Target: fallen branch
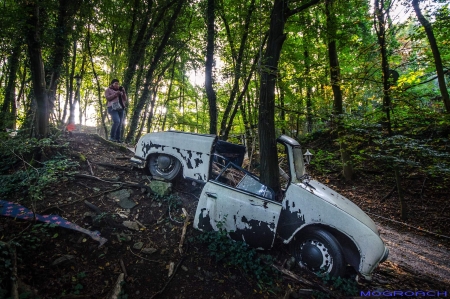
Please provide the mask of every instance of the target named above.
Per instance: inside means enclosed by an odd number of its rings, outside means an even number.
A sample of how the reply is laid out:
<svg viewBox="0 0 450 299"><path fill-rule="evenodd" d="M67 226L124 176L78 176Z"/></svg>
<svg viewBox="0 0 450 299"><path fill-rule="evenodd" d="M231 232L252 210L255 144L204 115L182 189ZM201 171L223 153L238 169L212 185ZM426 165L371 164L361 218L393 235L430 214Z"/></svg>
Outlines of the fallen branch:
<svg viewBox="0 0 450 299"><path fill-rule="evenodd" d="M186 233L188 224L189 224L189 218L190 218L188 213L187 212L183 207L182 210L185 217L184 225L182 231L181 239L179 245L179 250L180 254L183 254L183 247L182 249L184 242Z"/></svg>
<svg viewBox="0 0 450 299"><path fill-rule="evenodd" d="M176 266L173 272L172 276L170 276L170 277L166 283L163 288L153 295L150 299L152 299L163 293L175 275L179 267L184 260L185 258L185 256L183 256Z"/></svg>
<svg viewBox="0 0 450 299"><path fill-rule="evenodd" d="M122 259L121 258L119 262L121 267L124 274L125 279L127 277L127 273L125 265Z"/></svg>
<svg viewBox="0 0 450 299"><path fill-rule="evenodd" d="M17 266L17 256L15 248L16 247L12 244L8 244L8 246L11 258L11 298L14 299L19 299L18 283Z"/></svg>
<svg viewBox="0 0 450 299"><path fill-rule="evenodd" d="M98 215L102 213L102 211L96 206L86 200L84 202L86 206L87 206L97 214L98 214Z"/></svg>
<svg viewBox="0 0 450 299"><path fill-rule="evenodd" d="M152 260L145 258L137 254L135 254L130 248L130 252L134 255L144 260L156 263L161 263L160 261Z"/></svg>
<svg viewBox="0 0 450 299"><path fill-rule="evenodd" d="M385 202L385 200L389 198L393 193L396 189L397 186L395 184L391 191L380 200L381 203Z"/></svg>
<svg viewBox="0 0 450 299"><path fill-rule="evenodd" d="M86 161L89 167L91 175L94 175L91 164L87 158Z"/></svg>
<svg viewBox="0 0 450 299"><path fill-rule="evenodd" d="M280 267L276 265L272 264L273 267L284 274L299 282L309 286L313 286L315 285L311 282L303 278L288 270Z"/></svg>
<svg viewBox="0 0 450 299"><path fill-rule="evenodd" d="M110 297L108 298L113 299L118 299L122 289L122 284L124 281L124 273L121 273L118 278L115 285L112 293Z"/></svg>
<svg viewBox="0 0 450 299"><path fill-rule="evenodd" d="M73 176L79 178L90 179L100 181L107 183L114 184L120 183L123 186L127 187L140 188L144 188L148 190L146 191L152 192L150 187L144 184L136 183L127 181L123 182L110 180L107 178L102 178L85 174L82 174L78 173Z"/></svg>
<svg viewBox="0 0 450 299"><path fill-rule="evenodd" d="M106 167L107 167L115 169L123 170L127 171L131 171L132 170L131 168L118 165L106 163L100 163L98 162L94 164L101 166Z"/></svg>
<svg viewBox="0 0 450 299"><path fill-rule="evenodd" d="M336 298L336 295L329 290L329 289L322 285L317 283L313 283L308 280L305 279L286 269L280 267L276 265L272 264L273 267L284 274L297 281L306 285L310 286L317 287L322 291L330 295L332 299L333 298Z"/></svg>

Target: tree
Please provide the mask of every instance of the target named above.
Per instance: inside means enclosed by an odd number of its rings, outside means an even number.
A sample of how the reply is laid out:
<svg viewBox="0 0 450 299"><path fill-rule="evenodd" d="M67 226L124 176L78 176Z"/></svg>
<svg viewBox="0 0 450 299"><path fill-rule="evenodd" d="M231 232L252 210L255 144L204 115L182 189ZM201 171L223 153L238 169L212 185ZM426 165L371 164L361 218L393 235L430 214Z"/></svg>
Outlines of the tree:
<svg viewBox="0 0 450 299"><path fill-rule="evenodd" d="M426 33L433 55L436 68L436 71L438 79L439 88L441 93L444 105L447 113L450 113L450 100L448 91L446 86L445 79L445 73L443 69L443 65L441 57L431 23L424 17L421 11L419 4L420 0L412 0L412 5L419 21L423 27Z"/></svg>
<svg viewBox="0 0 450 299"><path fill-rule="evenodd" d="M50 53L50 61L48 64L50 71L46 74L42 52L44 47L41 33L43 29L41 25L43 21L41 16L42 4L38 2L21 2L22 6L27 15L25 30L25 34L30 62L30 67L33 86L33 92L36 102L36 107L35 136L39 138L47 137L49 130L49 119L54 106L58 81L61 75L61 69L64 57L67 56L69 36L73 30L73 17L81 5L81 1L71 1L59 0L57 13L56 32L51 38L53 46ZM47 75L50 79L48 86L46 81Z"/></svg>
<svg viewBox="0 0 450 299"><path fill-rule="evenodd" d="M333 0L325 0L325 7L327 23L328 39L328 51L330 71L330 80L334 97L334 114L337 121L337 128L340 146L342 163L343 165L343 175L347 181L351 181L353 176L353 168L347 143L344 141L345 137L345 130L343 124L344 119L343 102L343 98L340 85L341 83L341 76L336 41L337 20L333 10Z"/></svg>
<svg viewBox="0 0 450 299"><path fill-rule="evenodd" d="M274 116L275 118L275 88L278 75L278 64L283 44L286 38L284 31L285 24L289 17L306 9L320 2L320 0L312 0L304 3L293 9L288 8L288 1L284 0L275 0L271 12L269 33L267 47L263 57L263 67L261 71L260 88L259 116L258 131L260 144L261 182L267 185L273 189L278 196L281 190L278 173L278 166Z"/></svg>
<svg viewBox="0 0 450 299"><path fill-rule="evenodd" d="M166 49L165 48L168 43L169 39L173 34L173 30L176 21L181 11L181 9L184 3L184 0L177 0L175 7L164 31L163 36L160 40L152 59L151 63L145 76L145 81L143 85L143 91L138 100L132 114L131 122L128 133L126 138L126 142L130 142L134 139L139 120L140 114L145 105L149 98L151 91L154 78L154 74Z"/></svg>
<svg viewBox="0 0 450 299"><path fill-rule="evenodd" d="M390 8L389 4L386 5L385 0L374 0L374 27L376 31L381 59L382 78L383 84L383 110L386 114L384 123L386 130L387 128L388 135L392 135L391 118L391 102L390 87L391 89L390 74L387 47L386 37L387 19Z"/></svg>
<svg viewBox="0 0 450 299"><path fill-rule="evenodd" d="M215 25L215 0L207 0L206 18L207 28L207 44L206 51L205 74L205 84L206 94L208 99L210 120L209 133L212 134L217 134L217 111L216 94L213 87L213 65L214 61Z"/></svg>

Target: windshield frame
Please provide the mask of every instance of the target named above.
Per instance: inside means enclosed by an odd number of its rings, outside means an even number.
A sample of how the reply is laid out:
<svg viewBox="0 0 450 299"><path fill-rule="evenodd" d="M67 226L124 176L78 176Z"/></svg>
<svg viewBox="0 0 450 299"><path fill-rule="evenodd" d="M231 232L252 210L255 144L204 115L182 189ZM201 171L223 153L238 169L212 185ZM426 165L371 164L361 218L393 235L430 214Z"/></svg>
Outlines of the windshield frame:
<svg viewBox="0 0 450 299"><path fill-rule="evenodd" d="M297 181L300 181L302 177L305 173L305 169L304 160L301 147L302 146L298 145L296 146L292 146L292 150L293 162L294 170Z"/></svg>

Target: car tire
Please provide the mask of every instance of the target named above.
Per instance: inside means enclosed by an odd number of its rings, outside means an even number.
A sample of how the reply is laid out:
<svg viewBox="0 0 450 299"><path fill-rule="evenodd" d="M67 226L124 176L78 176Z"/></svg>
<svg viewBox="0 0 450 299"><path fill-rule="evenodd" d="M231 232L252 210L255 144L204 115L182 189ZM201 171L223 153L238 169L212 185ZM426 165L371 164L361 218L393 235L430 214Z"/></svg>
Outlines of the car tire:
<svg viewBox="0 0 450 299"><path fill-rule="evenodd" d="M181 164L179 160L172 156L163 154L156 154L150 156L148 163L148 169L151 175L160 177L166 180L171 181L178 175L181 168Z"/></svg>
<svg viewBox="0 0 450 299"><path fill-rule="evenodd" d="M321 228L307 228L297 233L290 245L291 245L291 253L295 258L298 265L320 275L327 274L327 273L332 276L343 276L345 272L345 262L341 247L339 243L333 235Z"/></svg>

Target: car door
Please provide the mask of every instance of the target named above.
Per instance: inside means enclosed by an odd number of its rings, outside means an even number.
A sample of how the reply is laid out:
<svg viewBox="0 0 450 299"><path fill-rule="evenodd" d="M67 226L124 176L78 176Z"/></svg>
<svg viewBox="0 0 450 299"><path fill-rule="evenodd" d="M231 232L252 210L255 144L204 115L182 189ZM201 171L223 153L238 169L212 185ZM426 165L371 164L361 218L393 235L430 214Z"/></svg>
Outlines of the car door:
<svg viewBox="0 0 450 299"><path fill-rule="evenodd" d="M235 240L243 241L253 247L261 249L270 249L273 243L281 210L281 204L272 200L273 196L273 192L268 188L260 183L258 178L234 165L231 165L215 179L205 184L197 208L194 223L194 227L200 230L216 230L225 229L230 237Z"/></svg>

